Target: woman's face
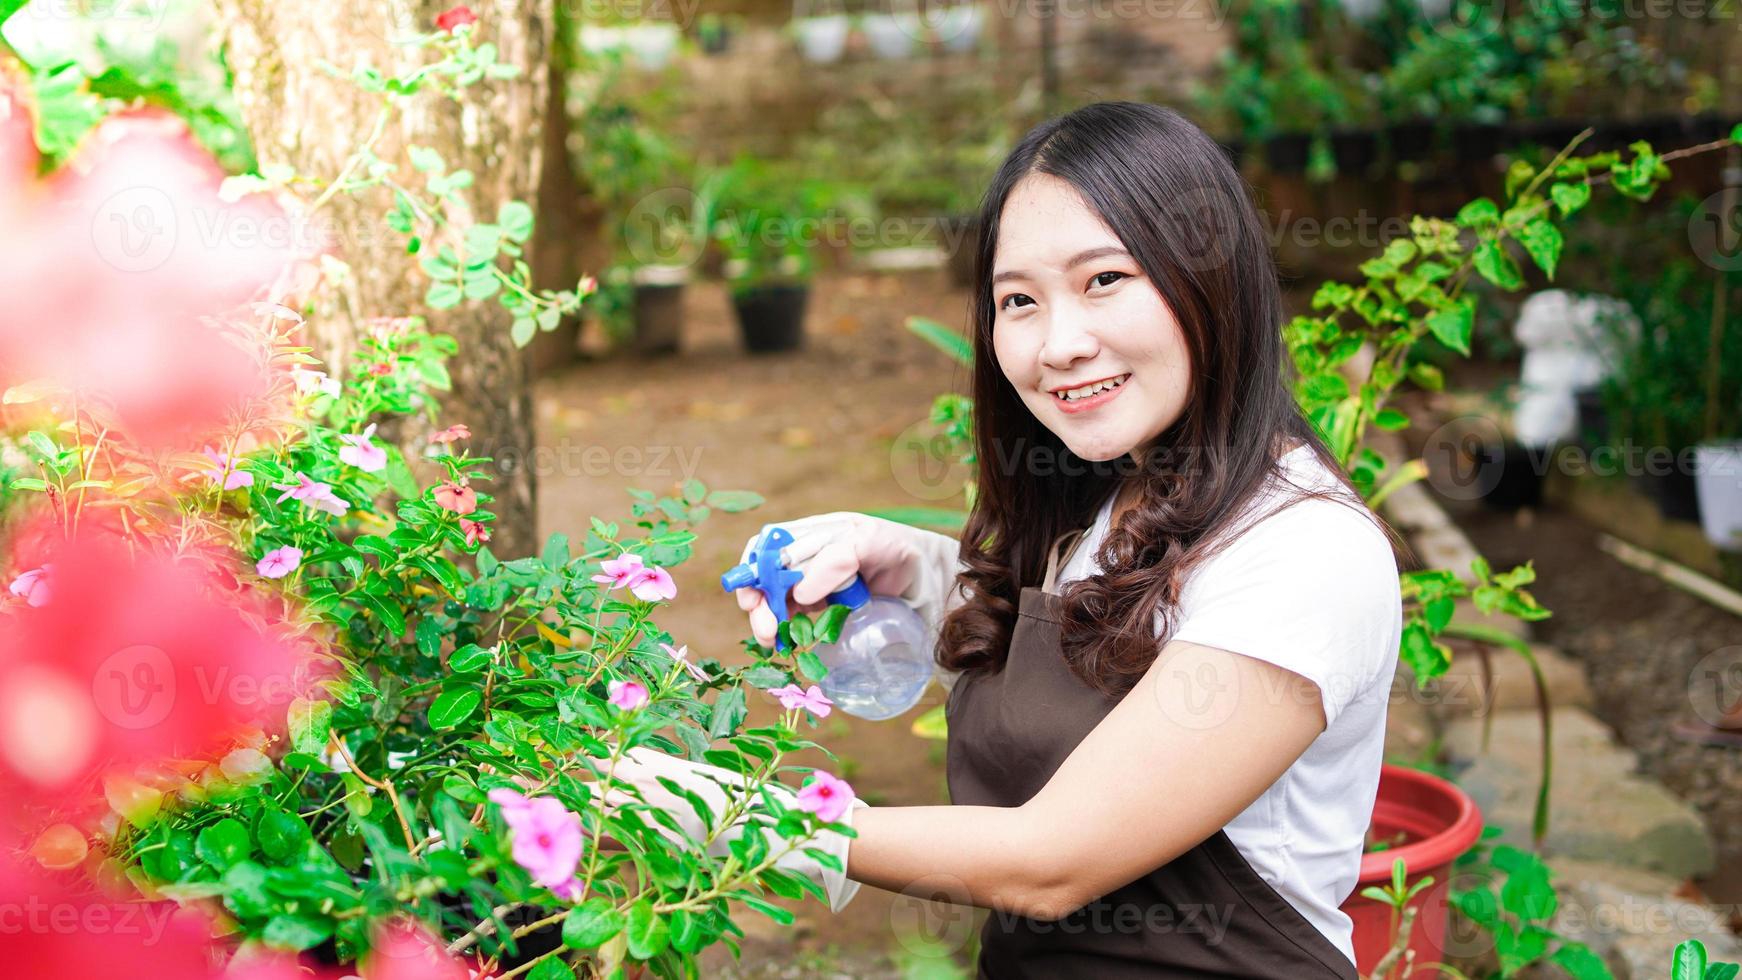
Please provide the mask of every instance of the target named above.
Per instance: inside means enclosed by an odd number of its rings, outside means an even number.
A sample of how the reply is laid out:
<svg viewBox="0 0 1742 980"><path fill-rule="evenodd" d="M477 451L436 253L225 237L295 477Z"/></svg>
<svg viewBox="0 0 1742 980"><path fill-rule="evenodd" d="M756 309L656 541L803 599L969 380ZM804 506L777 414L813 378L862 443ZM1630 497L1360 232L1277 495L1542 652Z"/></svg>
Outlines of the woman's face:
<svg viewBox="0 0 1742 980"><path fill-rule="evenodd" d="M1073 186L1058 177L1035 173L1015 185L1001 213L993 267L994 349L1003 373L1031 411L1079 457L1091 461L1110 460L1148 446L1181 416L1190 393L1190 357L1178 322L1154 284ZM1111 381L1118 386L1097 391L1083 387Z"/></svg>

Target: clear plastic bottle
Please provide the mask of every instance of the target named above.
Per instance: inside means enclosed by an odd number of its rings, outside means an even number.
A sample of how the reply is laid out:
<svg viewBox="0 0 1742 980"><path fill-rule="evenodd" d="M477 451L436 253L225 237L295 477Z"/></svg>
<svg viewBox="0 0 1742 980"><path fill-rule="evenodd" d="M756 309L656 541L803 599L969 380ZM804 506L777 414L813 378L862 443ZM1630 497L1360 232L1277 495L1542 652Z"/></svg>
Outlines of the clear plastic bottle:
<svg viewBox="0 0 1742 980"><path fill-rule="evenodd" d="M874 721L897 716L916 705L935 672L928 629L918 613L898 597L873 596L857 574L848 583L828 596L829 601L852 608L835 643L815 645L814 651L828 672L818 683L825 695L845 712ZM804 573L787 568L784 547L794 539L786 529L773 526L745 560L722 575L721 585L727 592L750 586L762 591L777 621L786 622L788 592Z"/></svg>
<svg viewBox="0 0 1742 980"><path fill-rule="evenodd" d="M871 720L884 720L904 713L919 702L936 669L929 647L928 632L921 617L903 600L884 596L870 596L846 618L836 644L817 644L814 651L829 672L818 682L824 693L844 711Z"/></svg>

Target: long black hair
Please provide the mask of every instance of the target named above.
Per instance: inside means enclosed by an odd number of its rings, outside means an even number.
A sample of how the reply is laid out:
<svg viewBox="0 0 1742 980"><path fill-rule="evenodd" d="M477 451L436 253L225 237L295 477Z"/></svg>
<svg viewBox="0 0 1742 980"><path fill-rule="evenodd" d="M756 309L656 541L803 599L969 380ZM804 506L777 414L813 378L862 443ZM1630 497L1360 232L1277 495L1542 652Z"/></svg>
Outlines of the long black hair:
<svg viewBox="0 0 1742 980"><path fill-rule="evenodd" d="M1287 385L1281 290L1276 267L1247 186L1219 145L1172 109L1131 102L1094 103L1040 124L1025 135L996 173L981 205L971 313L977 493L962 539L964 603L944 620L937 656L951 670L999 669L1007 654L1022 586L1039 585L1052 541L1064 531L1089 523L1100 503L1126 481L1141 481L1136 503L1107 535L1097 556L1102 572L1065 589L1063 643L1070 668L1087 683L1109 694L1127 692L1158 654L1157 614L1167 620L1188 574L1216 544L1254 520L1247 506L1278 471L1277 458L1287 446L1303 441L1347 487L1341 468L1301 412ZM994 302L991 280L1001 216L1013 188L1029 174L1049 174L1072 185L1120 240L1175 315L1189 350L1191 388L1182 416L1149 447L1143 460L1086 461L1075 455L1028 409L999 366L993 344Z"/></svg>

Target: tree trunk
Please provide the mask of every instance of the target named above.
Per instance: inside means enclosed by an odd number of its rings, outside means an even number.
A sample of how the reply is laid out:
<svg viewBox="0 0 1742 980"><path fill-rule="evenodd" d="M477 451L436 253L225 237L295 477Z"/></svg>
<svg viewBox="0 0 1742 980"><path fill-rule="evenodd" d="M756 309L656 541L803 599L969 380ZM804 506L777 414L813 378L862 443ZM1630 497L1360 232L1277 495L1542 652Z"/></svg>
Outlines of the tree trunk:
<svg viewBox="0 0 1742 980"><path fill-rule="evenodd" d="M497 498L490 508L498 515L492 550L513 557L537 552L532 406L523 357L510 338L508 315L491 300L440 311L425 309L422 298L429 281L382 220L393 202L385 188L356 194L336 194L315 219L350 270L313 299L309 342L335 375L342 371L367 318L422 313L433 330L455 336L460 351L450 364L455 389L444 405L443 424L466 422L473 434L470 451L496 460L483 491ZM262 166L287 163L299 173L331 180L367 138L381 104L380 97L322 69L323 61L346 73L364 61L389 77L428 56L392 40L435 30L435 20L454 0L325 0L317 6L270 0L215 0L236 97ZM464 193L475 214L489 221L506 199L536 202L541 163L554 0L472 0L478 38L498 45L499 61L520 67L517 78L483 81L465 90L462 104L427 90L403 102L375 149L388 162L406 161L405 148L411 143L436 149L452 170L469 169L476 180ZM410 432L418 446L424 433Z"/></svg>

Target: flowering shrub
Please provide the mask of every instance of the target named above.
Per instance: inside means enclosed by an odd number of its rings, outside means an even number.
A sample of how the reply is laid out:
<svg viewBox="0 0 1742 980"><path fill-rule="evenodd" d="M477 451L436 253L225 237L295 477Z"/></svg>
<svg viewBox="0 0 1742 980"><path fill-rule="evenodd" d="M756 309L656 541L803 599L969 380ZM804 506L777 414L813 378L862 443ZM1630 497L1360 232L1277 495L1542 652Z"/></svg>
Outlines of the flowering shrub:
<svg viewBox="0 0 1742 980"><path fill-rule="evenodd" d="M170 980L213 975L205 944L222 934L231 976L292 977L291 961L371 978L612 975L637 962L661 976L693 975L698 951L743 934L732 918L744 906L786 923L791 914L767 898L825 897L819 884L775 865L793 850L836 862L809 842L851 805L851 787L820 771L795 793L773 792L790 753L817 746L800 729L829 710L818 690L797 691L814 643L835 639L844 612L783 625L786 653L744 642L752 665L737 670L697 658L653 622L709 513L754 508L761 498L688 481L672 497L633 489L627 522L592 519L576 540L553 533L539 555L502 560L490 551L492 496L462 420L407 455L395 438L411 415L433 416L456 345L412 315L372 319L344 378L329 376L297 341L304 317L295 307L319 263L293 256L290 270L248 266L215 291L196 261L126 275L70 246L51 271L8 249L0 286L48 294L0 312L0 350L9 353L0 442L23 474L10 479L0 635L0 839L24 864L0 861L0 899L64 895L73 906L184 907L164 942L55 943L32 931L0 935L0 956L32 975L152 972ZM700 822L684 826L611 773L631 749L644 746L720 766L746 777L709 801L674 786ZM17 91L0 83L0 208L55 195L70 213L102 179L22 194L30 120ZM90 173L127 174L163 147L198 156L150 116L100 123ZM131 375L104 347L134 342L147 314L178 370ZM773 724L745 729L748 691L773 688L787 709ZM184 191L213 193L219 175L205 169ZM38 305L54 313L57 331L33 331ZM468 34L469 18L450 11L444 31Z"/></svg>

